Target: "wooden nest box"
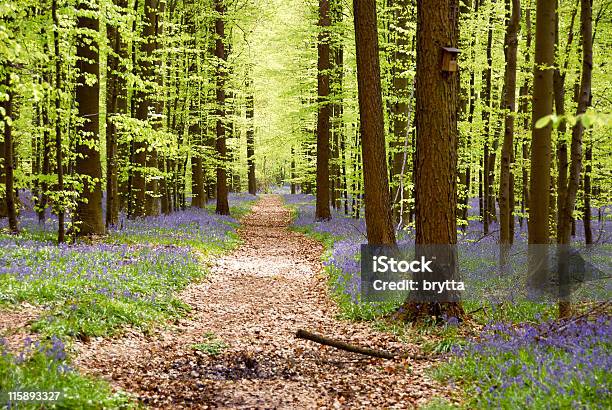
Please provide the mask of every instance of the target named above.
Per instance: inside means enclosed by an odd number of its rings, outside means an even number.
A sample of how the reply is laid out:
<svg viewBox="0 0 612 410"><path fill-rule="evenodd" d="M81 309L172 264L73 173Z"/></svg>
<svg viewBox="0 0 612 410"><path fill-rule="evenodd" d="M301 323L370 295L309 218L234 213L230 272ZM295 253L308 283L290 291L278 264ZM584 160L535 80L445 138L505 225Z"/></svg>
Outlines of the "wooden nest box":
<svg viewBox="0 0 612 410"><path fill-rule="evenodd" d="M451 47L441 47L442 51L442 56L441 71L446 72L454 72L458 71L458 56L461 51L459 49Z"/></svg>

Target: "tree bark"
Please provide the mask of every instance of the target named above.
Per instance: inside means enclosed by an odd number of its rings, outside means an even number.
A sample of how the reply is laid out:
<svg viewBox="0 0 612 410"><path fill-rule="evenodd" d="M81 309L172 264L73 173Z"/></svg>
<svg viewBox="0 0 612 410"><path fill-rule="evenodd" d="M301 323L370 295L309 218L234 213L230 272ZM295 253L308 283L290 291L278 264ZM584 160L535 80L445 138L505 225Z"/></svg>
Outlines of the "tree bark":
<svg viewBox="0 0 612 410"><path fill-rule="evenodd" d="M486 51L487 61L487 65L482 74L484 83L482 93L483 106L482 117L484 124L483 134L485 139L483 153L483 168L482 172L483 176L482 198L483 204L483 229L485 236L489 231L489 225L492 216L490 212L491 206L490 202L491 198L490 194L492 184L490 172L490 135L491 113L492 64L493 21L493 16L494 12L491 10L488 23L487 46Z"/></svg>
<svg viewBox="0 0 612 410"><path fill-rule="evenodd" d="M107 57L106 124L106 227L114 225L118 222L120 206L118 180L118 161L117 128L113 119L114 115L127 114L127 103L125 81L120 64L127 56L127 47L116 25L107 25L107 39L113 50ZM127 0L115 0L115 5L123 10L127 9Z"/></svg>
<svg viewBox="0 0 612 410"><path fill-rule="evenodd" d="M563 224L560 218L562 217L561 212L567 193L568 165L569 167L567 145L565 137L566 131L566 121L563 119L560 123L557 132L557 166L558 170L557 183L557 237L563 234L559 230ZM557 62L553 76L554 98L554 102L556 114L562 118L565 114L565 82L566 74L570 58L569 55L574 36L574 23L578 8L577 6L573 9L568 32L568 38L565 49L565 60L563 68L559 68L559 62ZM560 56L559 47L559 28L560 20L557 0L555 26L555 47L557 50L557 55Z"/></svg>
<svg viewBox="0 0 612 410"><path fill-rule="evenodd" d="M216 148L219 164L217 165L216 172L217 181L216 186L216 213L222 215L230 215L228 199L227 173L226 171L227 153L225 133L225 122L226 118L225 103L225 84L227 57L225 49L225 33L224 16L226 9L223 0L214 0L214 4L215 10L218 14L215 23L216 42L215 53L217 58L216 71L216 97L217 107L216 114L217 118L216 125Z"/></svg>
<svg viewBox="0 0 612 410"><path fill-rule="evenodd" d="M394 215L397 222L408 219L409 207L396 202L402 198L407 202L410 192L407 186L406 169L407 153L405 154L406 141L409 137L408 118L410 99L408 73L410 68L409 53L409 40L407 34L409 30L408 23L408 13L411 2L407 0L397 0L395 5L394 32L396 49L392 69L392 93L394 100L391 112L393 134L391 145L393 149L392 168L392 176L394 191ZM403 191L400 195L400 185ZM402 209L404 214L399 216Z"/></svg>
<svg viewBox="0 0 612 410"><path fill-rule="evenodd" d="M99 126L99 62L98 45L94 39L99 27L97 18L92 17L88 14L98 10L81 1L78 8L79 13L88 13L87 15L79 14L77 24L79 29L88 31L80 33L77 37L77 66L79 74L75 93L78 106L78 114L81 120L77 130L78 134L76 148L76 171L80 176L83 185L82 200L77 202L76 216L78 224L78 235L100 235L105 233L102 208L102 177L100 153ZM96 77L93 83L91 76Z"/></svg>
<svg viewBox="0 0 612 410"><path fill-rule="evenodd" d="M56 204L56 211L58 215L58 243L63 243L65 240L65 229L64 222L65 214L64 195L63 156L60 112L61 104L61 91L62 87L61 78L61 58L59 44L59 21L57 13L57 0L52 0L52 18L54 27L53 31L55 72L55 97L54 97L56 117L55 122L55 137L56 155L57 177L58 179L57 190L59 194L59 198Z"/></svg>
<svg viewBox="0 0 612 410"><path fill-rule="evenodd" d="M559 212L559 220L560 224L557 242L561 247L561 251L564 256L571 239L572 214L574 209L581 177L582 161L582 151L584 127L582 121L577 121L572 130L571 151L571 162L567 187L563 205ZM581 115L585 113L590 102L593 61L592 42L592 0L580 0L581 8L582 65L582 71L578 104L576 115ZM569 267L567 263L567 257L563 257L559 257L559 281L561 285L560 293L559 312L559 317L568 317L571 312L568 289Z"/></svg>
<svg viewBox="0 0 612 410"><path fill-rule="evenodd" d="M330 130L329 78L330 62L329 30L330 24L330 13L329 0L319 0L319 21L320 31L318 39L318 62L317 66L318 72L317 79L318 101L317 132L317 160L316 183L316 199L315 220L327 220L331 219L330 202L330 187L329 164L330 146L329 148Z"/></svg>
<svg viewBox="0 0 612 410"><path fill-rule="evenodd" d="M527 136L524 136L521 143L522 163L522 167L521 212L521 216L519 220L522 228L523 220L525 213L528 208L529 198L529 185L528 168L526 165L529 159L529 140ZM529 113L529 102L531 98L530 89L530 83L529 76L526 75L520 90L520 100L521 102L520 111L524 118L524 122L523 126L525 130L530 130L531 124ZM531 21L531 9L527 6L525 13L526 45L526 65L530 64L530 53L532 40Z"/></svg>
<svg viewBox="0 0 612 410"><path fill-rule="evenodd" d="M248 192L253 195L256 195L257 190L255 168L255 161L254 154L255 156L254 125L254 99L251 80L249 79L247 83L246 111L247 129L246 133L248 177ZM295 164L293 156L293 146L292 149L292 180L295 176L293 174L293 169L295 168ZM295 184L292 182L291 184L294 189Z"/></svg>
<svg viewBox="0 0 612 410"><path fill-rule="evenodd" d="M458 95L458 73L442 71L440 65L442 58L442 47L456 47L459 39L458 22L457 16L448 10L458 10L458 0L419 0L417 4L417 58L416 81L416 115L417 137L416 143L415 210L417 257L422 245L446 245L441 249L436 247L435 253L436 261L448 266L446 273L450 277L437 279L451 279L456 277L457 255L453 248L457 241L456 215L457 211ZM464 314L458 295L450 291L443 296L450 302L435 302L421 303L418 292L411 292L402 307L401 317L406 320L420 320L425 317L445 315L461 318ZM417 274L414 278L418 281L424 279Z"/></svg>
<svg viewBox="0 0 612 410"><path fill-rule="evenodd" d="M4 153L3 151L4 159L5 195L5 200L9 225L9 229L12 234L19 233L17 218L17 213L15 200L14 177L14 145L12 137L13 103L14 92L11 84L10 71L5 68L4 78L2 84L7 97L0 103L3 110L3 114L1 119L4 129Z"/></svg>
<svg viewBox="0 0 612 410"><path fill-rule="evenodd" d="M551 124L541 128L532 127L531 164L529 205L529 227L528 240L529 244L549 244L549 197L551 157ZM536 22L535 45L532 120L533 124L540 119L552 114L553 96L554 33L555 15L555 0L537 0L536 11Z"/></svg>
<svg viewBox="0 0 612 410"><path fill-rule="evenodd" d="M363 173L365 200L365 212L367 239L369 244L378 245L395 245L396 241L392 219L385 146L384 126L380 72L378 37L377 29L376 0L354 0L354 19L357 62L357 72L360 120L360 129L362 141Z"/></svg>
<svg viewBox="0 0 612 410"><path fill-rule="evenodd" d="M500 212L500 245L501 267L505 266L507 261L509 246L514 241L511 232L511 222L513 218L513 212L514 204L511 200L511 191L513 176L511 170L514 159L514 127L515 105L518 34L520 27L520 0L512 0L512 13L507 25L505 40L505 68L504 81L505 85L504 106L504 137L501 158L499 198Z"/></svg>

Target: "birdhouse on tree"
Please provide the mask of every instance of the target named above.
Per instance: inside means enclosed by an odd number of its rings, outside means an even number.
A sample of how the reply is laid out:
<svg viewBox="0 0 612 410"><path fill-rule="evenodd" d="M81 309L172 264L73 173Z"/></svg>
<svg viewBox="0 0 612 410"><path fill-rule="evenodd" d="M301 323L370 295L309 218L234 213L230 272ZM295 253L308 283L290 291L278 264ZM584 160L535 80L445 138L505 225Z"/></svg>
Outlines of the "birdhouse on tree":
<svg viewBox="0 0 612 410"><path fill-rule="evenodd" d="M458 56L461 51L459 49L451 47L442 47L442 56L441 71L446 72L454 72L458 71Z"/></svg>

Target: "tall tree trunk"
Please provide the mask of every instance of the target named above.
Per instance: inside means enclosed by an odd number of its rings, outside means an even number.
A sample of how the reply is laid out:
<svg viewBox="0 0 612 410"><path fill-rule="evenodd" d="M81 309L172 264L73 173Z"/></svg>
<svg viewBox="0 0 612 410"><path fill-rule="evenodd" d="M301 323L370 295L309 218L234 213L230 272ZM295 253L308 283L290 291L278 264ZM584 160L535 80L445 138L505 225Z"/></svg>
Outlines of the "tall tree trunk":
<svg viewBox="0 0 612 410"><path fill-rule="evenodd" d="M528 243L533 244L549 244L549 221L548 217L551 157L551 124L541 128L534 127L532 132L530 185L529 228ZM533 123L544 117L552 114L553 94L554 35L555 13L555 0L537 0L536 13L535 54L533 96L532 119Z"/></svg>
<svg viewBox="0 0 612 410"><path fill-rule="evenodd" d="M446 266L445 273L448 277L435 279L443 280L456 278L457 255L453 247L457 241L456 215L457 211L458 95L459 83L457 73L442 71L440 66L442 47L457 47L459 35L457 15L448 10L458 10L458 0L418 0L417 8L416 124L417 128L415 196L415 212L417 256L435 257L436 262ZM446 315L457 317L463 316L463 309L459 301L459 295L450 290L443 295L444 303L437 302L423 303L419 298L419 292L412 291L404 303L404 319L419 320L425 317ZM445 245L441 250L439 246L434 250L424 248L419 245ZM414 277L418 281L425 279L422 274Z"/></svg>
<svg viewBox="0 0 612 410"><path fill-rule="evenodd" d="M329 41L330 13L329 0L319 0L319 21L320 31L318 39L318 73L317 77L318 83L317 89L318 93L317 139L316 196L316 205L315 216L316 220L327 220L331 219L330 203L330 187L329 164L330 146L329 148L330 130L329 78L330 62L330 48Z"/></svg>
<svg viewBox="0 0 612 410"><path fill-rule="evenodd" d="M291 147L291 171L290 176L291 180L290 185L290 192L292 195L296 194L296 185L295 181L296 175L296 169L295 150L293 144Z"/></svg>
<svg viewBox="0 0 612 410"><path fill-rule="evenodd" d="M557 239L561 234L560 229L563 224L561 220L561 211L567 195L568 161L568 154L565 134L567 129L565 120L562 120L557 130L557 166L558 170L557 183ZM559 67L559 61L555 66L555 70L553 76L554 98L554 102L556 114L561 117L565 116L565 82L566 74L570 58L570 51L574 36L574 23L578 8L576 4L573 10L568 31L568 38L565 49L565 60L563 68ZM561 55L559 48L559 28L560 20L558 0L557 0L555 26L555 47L557 50L557 57Z"/></svg>
<svg viewBox="0 0 612 410"><path fill-rule="evenodd" d="M521 141L522 160L522 175L521 212L520 223L522 228L523 218L528 207L529 198L528 169L526 165L529 159L529 139L525 135ZM529 130L531 126L531 122L529 116L529 102L531 98L530 89L530 77L526 75L520 90L520 100L521 102L520 111L524 118L524 122L523 126L525 130ZM530 5L526 8L525 15L526 43L526 55L525 60L527 66L530 61L530 53L532 36L531 33L531 12Z"/></svg>
<svg viewBox="0 0 612 410"><path fill-rule="evenodd" d="M4 128L4 165L5 187L5 199L10 232L14 234L19 233L17 219L17 215L15 199L14 178L14 159L13 155L14 147L12 136L13 104L13 90L11 82L11 76L10 71L5 68L4 77L2 84L6 96L1 103L3 111L1 120Z"/></svg>
<svg viewBox="0 0 612 410"><path fill-rule="evenodd" d="M577 121L572 130L571 151L571 162L568 183L563 205L559 211L560 215L559 220L560 224L557 242L561 247L562 257L558 259L560 264L558 270L560 276L559 281L561 285L559 308L559 317L566 317L570 315L571 309L568 290L569 268L567 258L569 252L567 248L571 239L572 216L581 177L582 161L582 151L584 127L582 121ZM592 0L581 0L581 10L582 63L582 71L578 104L576 112L577 116L584 114L589 106L591 98L591 86L593 62L592 39Z"/></svg>
<svg viewBox="0 0 612 410"><path fill-rule="evenodd" d="M410 69L409 53L408 24L408 14L411 4L411 0L397 0L395 6L394 27L395 45L396 49L392 69L392 91L394 102L391 107L393 135L391 145L393 147L392 174L394 190L394 215L397 222L408 219L409 207L397 202L402 200L407 201L409 194L408 184L406 182L406 171L407 153L405 153L409 136L408 121L408 116L410 100L408 73ZM402 209L404 215L399 215Z"/></svg>
<svg viewBox="0 0 612 410"><path fill-rule="evenodd" d="M360 130L362 141L363 173L365 200L365 212L367 239L369 244L378 245L394 245L396 241L392 220L385 147L384 124L382 102L376 8L376 0L354 0L354 17L360 121Z"/></svg>
<svg viewBox="0 0 612 410"><path fill-rule="evenodd" d="M501 159L499 198L500 212L500 246L501 266L506 267L509 248L513 241L511 225L513 218L513 212L514 204L511 200L511 188L513 184L513 176L511 170L514 157L514 124L515 106L518 33L520 29L520 0L512 0L512 12L507 24L505 39L505 61L504 88L505 92L504 99L504 136Z"/></svg>
<svg viewBox="0 0 612 410"><path fill-rule="evenodd" d="M531 165L530 178L529 210L528 231L528 243L535 246L530 246L529 258L528 262L531 275L529 279L529 286L536 295L540 294L542 288L549 280L548 248L549 240L549 210L551 177L550 173L551 163L551 134L552 128L550 124L540 128L533 126L530 161ZM536 20L533 93L532 116L533 125L540 119L552 114L553 102L554 29L555 21L555 0L537 0L536 7Z"/></svg>
<svg viewBox="0 0 612 410"><path fill-rule="evenodd" d="M483 186L482 190L483 202L483 228L485 236L489 231L489 224L491 221L490 205L491 198L490 194L492 184L490 172L490 141L491 107L492 69L492 54L493 32L493 20L494 10L491 10L488 23L487 46L486 50L487 60L487 66L483 71L483 88L482 92L483 106L482 117L484 124L484 128L483 132L484 136L483 165ZM493 5L495 0L492 0Z"/></svg>
<svg viewBox="0 0 612 410"><path fill-rule="evenodd" d="M78 10L79 14L77 24L79 29L88 31L80 33L77 37L77 64L79 75L75 92L78 105L78 114L81 119L78 129L78 135L76 147L76 171L80 176L83 188L82 199L77 204L76 214L78 225L78 235L105 234L102 207L102 175L100 153L99 124L99 62L98 45L94 39L99 27L97 18L91 17L97 10L83 1L80 1ZM91 82L91 77L95 77L95 82Z"/></svg>
<svg viewBox="0 0 612 410"><path fill-rule="evenodd" d="M257 190L255 168L255 161L254 154L255 156L254 125L254 99L251 79L249 79L246 88L248 94L246 98L246 111L247 129L246 133L248 177L248 192L253 195L256 195ZM295 161L293 155L293 146L292 148L291 156L292 158L292 171L291 178L293 182L294 177ZM295 193L295 184L291 181L291 185L293 188L293 193Z"/></svg>
<svg viewBox="0 0 612 410"><path fill-rule="evenodd" d="M217 104L216 143L216 149L219 163L216 170L217 177L216 190L216 214L229 215L230 213L228 198L227 173L226 171L227 153L225 131L225 122L226 118L225 103L225 79L227 71L227 55L225 51L225 35L224 16L226 9L223 0L214 0L215 9L218 14L215 23L216 42L215 53L217 58L216 71L216 100Z"/></svg>
<svg viewBox="0 0 612 410"><path fill-rule="evenodd" d="M585 239L585 244L590 246L593 242L591 223L591 179L590 174L592 170L592 141L589 141L585 151L585 169L583 186L584 194L584 199L583 220ZM600 209L599 218L601 224L602 220L601 208Z"/></svg>
<svg viewBox="0 0 612 410"><path fill-rule="evenodd" d="M106 109L106 205L106 227L114 225L118 222L119 210L118 163L117 128L114 121L113 116L126 113L127 103L125 81L120 64L126 57L127 48L116 25L107 25L107 39L114 51L107 56ZM125 12L127 5L127 0L115 0L115 5Z"/></svg>
<svg viewBox="0 0 612 410"><path fill-rule="evenodd" d="M144 9L144 13L142 21L143 25L143 30L142 35L144 40L141 45L140 57L138 62L141 78L145 83L140 85L132 97L135 101L135 115L137 119L143 122L147 122L149 117L149 107L151 104L151 97L148 82L152 81L153 77L153 72L151 60L154 48L156 0L145 0ZM131 216L138 217L146 215L147 207L147 186L146 169L148 165L147 158L148 143L141 134L133 143L133 165L135 169L132 172L132 209Z"/></svg>
<svg viewBox="0 0 612 410"><path fill-rule="evenodd" d="M65 228L64 224L65 212L65 206L63 202L64 196L63 154L62 145L61 122L60 114L62 81L61 83L61 58L59 44L59 21L57 13L57 0L52 0L52 18L54 26L53 32L55 72L55 97L54 97L56 117L55 122L55 136L56 156L57 176L58 180L57 189L59 193L59 199L56 204L56 211L58 215L58 243L65 242Z"/></svg>

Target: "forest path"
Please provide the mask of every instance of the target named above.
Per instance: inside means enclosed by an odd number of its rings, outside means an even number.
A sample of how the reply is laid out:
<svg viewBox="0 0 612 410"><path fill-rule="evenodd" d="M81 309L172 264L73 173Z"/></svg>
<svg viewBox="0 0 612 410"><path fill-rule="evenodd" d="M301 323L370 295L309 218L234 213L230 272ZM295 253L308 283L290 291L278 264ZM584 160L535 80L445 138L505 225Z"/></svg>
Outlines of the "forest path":
<svg viewBox="0 0 612 410"><path fill-rule="evenodd" d="M194 309L189 316L149 335L133 332L114 340L98 339L78 345L79 355L77 366L89 373L104 377L116 387L136 394L145 404L154 408L391 408L412 408L427 401L433 396L449 396L452 388L438 385L426 375L424 370L433 363L423 362L402 363L369 358L324 347L294 337L296 330L302 328L361 345L396 350L418 351L418 346L403 344L391 335L373 330L368 324L336 320L337 308L329 297L320 259L323 249L320 243L288 229L291 217L279 196L266 195L256 202L251 213L244 218L239 233L243 241L239 248L215 262L207 281L189 286L180 297ZM216 357L194 350L193 345L206 342L209 331L228 346Z"/></svg>

